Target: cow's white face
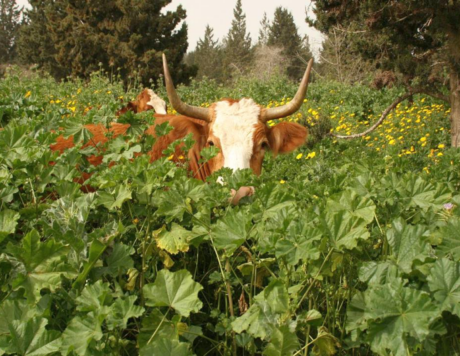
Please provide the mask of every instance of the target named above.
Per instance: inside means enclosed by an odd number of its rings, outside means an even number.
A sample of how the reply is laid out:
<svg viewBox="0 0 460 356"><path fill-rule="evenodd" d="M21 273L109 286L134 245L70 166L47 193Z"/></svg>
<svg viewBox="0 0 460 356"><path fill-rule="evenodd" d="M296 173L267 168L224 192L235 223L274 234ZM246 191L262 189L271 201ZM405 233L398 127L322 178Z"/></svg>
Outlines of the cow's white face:
<svg viewBox="0 0 460 356"><path fill-rule="evenodd" d="M254 133L259 122L260 112L260 107L251 99L242 99L237 102L221 101L215 104L214 111L215 117L211 126L211 133L209 143L218 145L221 150L223 158L222 166L233 170L250 168L250 163L254 150Z"/></svg>

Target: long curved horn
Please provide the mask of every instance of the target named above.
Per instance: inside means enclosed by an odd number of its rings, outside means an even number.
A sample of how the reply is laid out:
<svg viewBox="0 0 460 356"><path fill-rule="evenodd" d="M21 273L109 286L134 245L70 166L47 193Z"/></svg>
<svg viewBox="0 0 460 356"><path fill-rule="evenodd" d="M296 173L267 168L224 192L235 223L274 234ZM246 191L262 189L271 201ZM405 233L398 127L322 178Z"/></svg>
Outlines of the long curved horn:
<svg viewBox="0 0 460 356"><path fill-rule="evenodd" d="M313 59L310 59L306 70L298 90L291 102L285 105L280 107L270 108L263 109L261 115L261 121L266 122L270 120L281 118L288 116L292 114L298 110L302 104L308 87L309 78L313 62Z"/></svg>
<svg viewBox="0 0 460 356"><path fill-rule="evenodd" d="M163 63L165 79L167 92L169 100L173 108L180 114L194 118L203 120L207 122L211 122L211 117L209 109L205 108L192 106L187 104L183 103L179 97L176 91L169 71L165 54L163 52Z"/></svg>

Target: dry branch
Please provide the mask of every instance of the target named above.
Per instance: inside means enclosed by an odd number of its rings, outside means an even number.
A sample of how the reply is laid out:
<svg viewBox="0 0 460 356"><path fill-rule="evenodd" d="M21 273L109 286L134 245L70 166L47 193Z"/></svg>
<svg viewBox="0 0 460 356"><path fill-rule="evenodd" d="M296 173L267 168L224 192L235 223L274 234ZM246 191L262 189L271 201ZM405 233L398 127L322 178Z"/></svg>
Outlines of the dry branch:
<svg viewBox="0 0 460 356"><path fill-rule="evenodd" d="M419 90L414 90L401 96L394 100L392 104L385 109L378 121L373 124L370 128L365 131L361 133L349 135L339 135L333 134L331 135L339 139L352 139L362 137L370 133L382 124L384 120L393 109L400 103L416 94L425 92L421 89L417 89Z"/></svg>

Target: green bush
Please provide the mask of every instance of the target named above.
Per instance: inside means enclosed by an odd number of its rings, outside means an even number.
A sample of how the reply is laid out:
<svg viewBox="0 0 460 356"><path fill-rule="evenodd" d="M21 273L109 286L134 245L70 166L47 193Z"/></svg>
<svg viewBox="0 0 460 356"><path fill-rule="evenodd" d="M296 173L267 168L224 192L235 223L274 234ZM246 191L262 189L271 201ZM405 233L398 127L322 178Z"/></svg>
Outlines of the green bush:
<svg viewBox="0 0 460 356"><path fill-rule="evenodd" d="M311 142L294 153L273 157L267 154L262 175L257 177L247 170L233 173L223 169L205 183L188 178L186 171L166 158L150 163L146 155L133 159L135 152L148 152L153 140L138 137L152 118L150 112L123 118L134 125L125 137L110 141L104 148L104 161L99 167L90 166L85 158L95 153L94 149L71 148L60 155L49 150L60 128L82 142L91 138L83 123L98 122L108 125L124 102L135 97L140 88L124 92L121 83L97 72L88 83L70 80L59 84L47 77L22 78L13 71L0 81L0 270L0 353L28 355L62 354L83 355L226 355L230 354L265 355L390 355L451 355L458 352L460 263L460 180L457 162L460 158L459 151L448 147L448 107L420 96L411 105L403 103L379 129L362 139L341 142L326 133L364 131L399 92L398 88L379 92L360 86L351 88L335 83L312 83L300 113L285 119L310 126ZM195 105L207 105L220 98L247 96L264 105L278 106L293 96L297 86L281 78L261 83L248 78L227 89L207 80L178 88L183 100ZM256 194L235 207L229 204L230 189L246 185L256 186ZM89 183L98 190L85 195L76 181L83 172L92 174ZM224 176L227 187L214 183L217 175ZM164 88L160 85L157 91L165 98Z"/></svg>

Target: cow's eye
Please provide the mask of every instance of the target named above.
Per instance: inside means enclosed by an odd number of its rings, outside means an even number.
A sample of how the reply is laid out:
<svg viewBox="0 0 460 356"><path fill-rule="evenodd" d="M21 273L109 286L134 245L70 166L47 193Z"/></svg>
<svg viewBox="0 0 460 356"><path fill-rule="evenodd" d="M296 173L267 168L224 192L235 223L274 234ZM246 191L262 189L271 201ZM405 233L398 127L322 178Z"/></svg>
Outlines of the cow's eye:
<svg viewBox="0 0 460 356"><path fill-rule="evenodd" d="M261 149L265 150L269 150L269 146L268 142L264 141L261 146Z"/></svg>
<svg viewBox="0 0 460 356"><path fill-rule="evenodd" d="M212 141L208 141L208 145L210 146L214 146L214 142Z"/></svg>

